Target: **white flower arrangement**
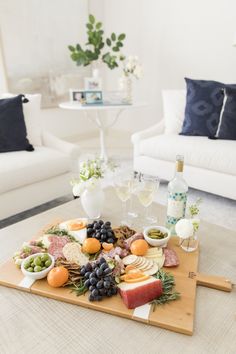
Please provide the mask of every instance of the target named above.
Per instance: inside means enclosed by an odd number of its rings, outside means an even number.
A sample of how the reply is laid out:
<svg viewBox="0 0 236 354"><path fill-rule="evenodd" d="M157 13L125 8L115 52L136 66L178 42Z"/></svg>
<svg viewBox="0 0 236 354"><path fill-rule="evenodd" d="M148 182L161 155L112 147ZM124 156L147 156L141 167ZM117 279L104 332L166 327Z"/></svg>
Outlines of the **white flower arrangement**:
<svg viewBox="0 0 236 354"><path fill-rule="evenodd" d="M136 79L140 79L142 77L142 73L143 73L142 67L137 56L129 56L126 62L124 62L123 71L124 75L128 77L129 76L133 75Z"/></svg>
<svg viewBox="0 0 236 354"><path fill-rule="evenodd" d="M98 187L107 169L113 170L117 167L116 166L113 162L108 163L104 163L101 159L97 158L93 160L89 159L80 163L80 170L79 177L78 179L74 178L71 182L73 195L76 197L78 197L87 189L91 191L97 187Z"/></svg>
<svg viewBox="0 0 236 354"><path fill-rule="evenodd" d="M177 236L178 236L182 239L187 239L193 236L194 232L194 227L192 222L191 219L180 219L177 223L176 222L175 229Z"/></svg>

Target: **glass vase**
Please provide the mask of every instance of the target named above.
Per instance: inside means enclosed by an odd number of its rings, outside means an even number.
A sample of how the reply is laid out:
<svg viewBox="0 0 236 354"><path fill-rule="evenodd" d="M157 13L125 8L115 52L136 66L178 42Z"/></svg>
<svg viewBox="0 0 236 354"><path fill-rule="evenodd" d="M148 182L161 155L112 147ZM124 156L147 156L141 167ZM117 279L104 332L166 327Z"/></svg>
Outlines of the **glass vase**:
<svg viewBox="0 0 236 354"><path fill-rule="evenodd" d="M194 252L198 247L198 232L200 223L200 219L196 218L191 218L194 228L194 235L186 239L184 239L180 237L179 244L182 249L186 252Z"/></svg>

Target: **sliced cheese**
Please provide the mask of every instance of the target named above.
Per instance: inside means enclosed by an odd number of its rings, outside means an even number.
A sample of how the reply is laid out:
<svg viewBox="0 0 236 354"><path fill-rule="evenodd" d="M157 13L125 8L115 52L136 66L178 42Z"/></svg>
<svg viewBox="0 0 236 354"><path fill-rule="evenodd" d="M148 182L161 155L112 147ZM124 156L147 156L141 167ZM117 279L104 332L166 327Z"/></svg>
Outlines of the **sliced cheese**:
<svg viewBox="0 0 236 354"><path fill-rule="evenodd" d="M132 283L120 282L122 283L118 284L118 287L122 290L126 291L127 290L131 290L144 285L151 283L156 281L157 279L153 277L152 277L148 278L148 279L141 282Z"/></svg>

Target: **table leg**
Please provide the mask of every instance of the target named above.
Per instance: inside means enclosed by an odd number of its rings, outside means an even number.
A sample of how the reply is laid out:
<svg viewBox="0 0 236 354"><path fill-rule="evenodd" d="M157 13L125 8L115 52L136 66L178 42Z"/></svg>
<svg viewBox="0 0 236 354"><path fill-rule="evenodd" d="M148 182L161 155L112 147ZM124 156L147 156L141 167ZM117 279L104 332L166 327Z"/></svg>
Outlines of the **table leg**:
<svg viewBox="0 0 236 354"><path fill-rule="evenodd" d="M102 122L100 118L99 113L100 112L96 111L96 123L99 129L100 137L100 149L101 149L100 153L100 157L103 161L107 162L108 161L108 157L105 142L105 127Z"/></svg>
<svg viewBox="0 0 236 354"><path fill-rule="evenodd" d="M115 116L111 123L106 125L102 122L102 119L99 114L101 112L97 111L95 113L95 120L94 118L92 119L87 113L87 115L93 123L95 123L99 130L100 138L100 157L103 161L107 162L108 160L108 156L105 141L105 128L109 128L113 126L116 122L123 111L123 109L121 109L117 112L116 112Z"/></svg>

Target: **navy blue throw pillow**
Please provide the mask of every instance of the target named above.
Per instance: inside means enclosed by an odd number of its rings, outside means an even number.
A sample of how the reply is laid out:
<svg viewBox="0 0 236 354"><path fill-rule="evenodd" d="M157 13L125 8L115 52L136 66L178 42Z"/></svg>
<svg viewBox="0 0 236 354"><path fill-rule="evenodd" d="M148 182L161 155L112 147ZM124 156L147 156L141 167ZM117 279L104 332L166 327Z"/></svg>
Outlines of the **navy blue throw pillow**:
<svg viewBox="0 0 236 354"><path fill-rule="evenodd" d="M0 99L0 152L20 151L21 150L33 151L34 149L32 145L29 142L26 136L27 136L26 127L24 119L23 108L22 103L29 102L23 95L19 95L14 97L4 99Z"/></svg>
<svg viewBox="0 0 236 354"><path fill-rule="evenodd" d="M219 82L214 81L198 80L194 80L186 78L185 79L187 87L187 92L185 114L184 120L182 128L181 135L200 136L215 136L219 123L221 110L223 103L224 96L223 89L225 85Z"/></svg>
<svg viewBox="0 0 236 354"><path fill-rule="evenodd" d="M221 139L236 140L236 88L228 87L227 86L224 90L224 101L219 125L218 130L216 135L218 139Z"/></svg>

